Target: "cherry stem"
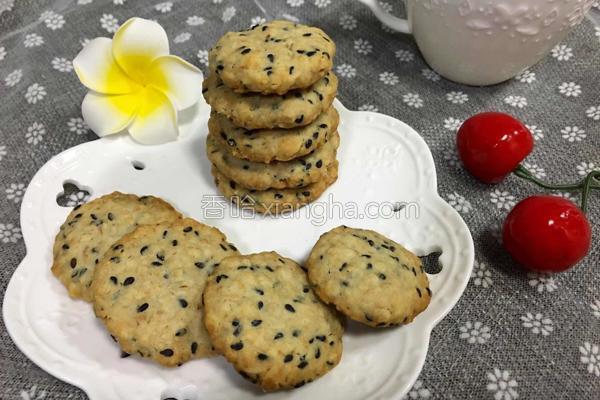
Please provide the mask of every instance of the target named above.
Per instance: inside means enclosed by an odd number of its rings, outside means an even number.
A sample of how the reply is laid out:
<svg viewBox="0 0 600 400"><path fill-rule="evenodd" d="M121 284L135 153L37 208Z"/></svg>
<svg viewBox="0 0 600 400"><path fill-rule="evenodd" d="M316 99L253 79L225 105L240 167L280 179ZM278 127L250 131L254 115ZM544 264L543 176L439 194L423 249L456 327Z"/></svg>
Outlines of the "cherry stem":
<svg viewBox="0 0 600 400"><path fill-rule="evenodd" d="M519 177L534 183L539 186L545 189L572 192L582 192L582 196L581 209L586 213L590 190L600 190L600 171L592 171L581 181L575 184L552 184L542 181L536 177L526 168L522 165L518 165L513 172L515 175Z"/></svg>

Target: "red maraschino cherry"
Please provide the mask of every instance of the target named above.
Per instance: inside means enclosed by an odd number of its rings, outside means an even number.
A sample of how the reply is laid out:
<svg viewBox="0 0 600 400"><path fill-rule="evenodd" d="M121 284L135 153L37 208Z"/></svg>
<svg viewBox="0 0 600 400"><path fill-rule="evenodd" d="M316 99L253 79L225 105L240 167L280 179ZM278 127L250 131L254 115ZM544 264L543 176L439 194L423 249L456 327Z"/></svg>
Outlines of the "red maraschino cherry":
<svg viewBox="0 0 600 400"><path fill-rule="evenodd" d="M508 114L497 112L485 112L473 116L464 122L458 131L457 138L457 145L460 158L467 171L480 180L486 183L498 183L514 170L533 149L533 138L529 130L524 124Z"/></svg>
<svg viewBox="0 0 600 400"><path fill-rule="evenodd" d="M537 271L551 273L563 271L573 266L583 258L589 252L591 241L591 229L590 224L585 215L575 203L557 196L547 195L539 195L526 198L517 204L508 215L503 226L503 245L516 261L527 269Z"/></svg>

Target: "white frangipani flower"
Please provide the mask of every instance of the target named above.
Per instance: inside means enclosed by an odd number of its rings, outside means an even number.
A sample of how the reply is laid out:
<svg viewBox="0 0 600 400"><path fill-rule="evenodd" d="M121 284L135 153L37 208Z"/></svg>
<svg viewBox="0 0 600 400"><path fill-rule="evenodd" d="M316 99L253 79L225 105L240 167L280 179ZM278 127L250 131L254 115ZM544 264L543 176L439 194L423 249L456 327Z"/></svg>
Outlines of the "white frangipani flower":
<svg viewBox="0 0 600 400"><path fill-rule="evenodd" d="M199 16L195 16L195 15L187 18L186 23L191 26L196 26L201 25L205 23L205 19Z"/></svg>
<svg viewBox="0 0 600 400"><path fill-rule="evenodd" d="M187 32L182 32L174 38L174 43L183 43L187 41L192 37L191 33Z"/></svg>
<svg viewBox="0 0 600 400"><path fill-rule="evenodd" d="M566 61L572 58L573 54L572 49L568 47L569 46L563 44L559 44L554 47L551 51L552 56L558 60L561 61Z"/></svg>
<svg viewBox="0 0 600 400"><path fill-rule="evenodd" d="M600 105L598 106L593 106L589 107L586 111L586 115L587 117L596 121L600 121Z"/></svg>
<svg viewBox="0 0 600 400"><path fill-rule="evenodd" d="M208 50L200 49L202 50L198 50L197 57L199 62L204 65L208 66Z"/></svg>
<svg viewBox="0 0 600 400"><path fill-rule="evenodd" d="M366 55L372 52L373 47L367 40L360 38L354 41L354 49L360 54Z"/></svg>
<svg viewBox="0 0 600 400"><path fill-rule="evenodd" d="M595 317L600 319L600 299L594 299L594 300L590 305L591 310L592 308L592 313Z"/></svg>
<svg viewBox="0 0 600 400"><path fill-rule="evenodd" d="M581 86L577 84L574 82L564 82L560 84L558 88L560 93L566 96L567 97L578 97L581 93Z"/></svg>
<svg viewBox="0 0 600 400"><path fill-rule="evenodd" d="M449 117L444 120L444 128L451 131L457 131L460 127L462 125L462 121L458 119L453 117Z"/></svg>
<svg viewBox="0 0 600 400"><path fill-rule="evenodd" d="M577 171L580 176L585 176L589 174L593 170L597 169L594 163L592 162L582 162L576 166Z"/></svg>
<svg viewBox="0 0 600 400"><path fill-rule="evenodd" d="M439 81L441 78L441 76L436 72L428 68L426 68L421 70L421 74L428 80L435 82Z"/></svg>
<svg viewBox="0 0 600 400"><path fill-rule="evenodd" d="M469 213L472 209L471 203L461 195L456 192L454 192L447 195L448 203L453 207L460 213Z"/></svg>
<svg viewBox="0 0 600 400"><path fill-rule="evenodd" d="M523 327L528 328L535 334L539 334L540 333L544 336L549 335L554 329L552 320L543 316L543 315L539 313L533 314L528 312L526 315L520 317Z"/></svg>
<svg viewBox="0 0 600 400"><path fill-rule="evenodd" d="M176 139L178 135L177 112L193 106L200 98L201 94L198 89L202 83L202 74L197 68L178 57L170 55L167 34L158 23L140 18L132 18L123 24L111 39L101 37L93 40L79 53L73 62L75 70L81 82L90 90L84 99L82 105L82 115L88 126L99 136L106 136L127 130L136 141L146 144L157 144Z"/></svg>
<svg viewBox="0 0 600 400"><path fill-rule="evenodd" d="M79 135L86 133L89 129L89 128L85 122L81 117L77 117L73 118L69 118L71 119L67 122L67 125L69 129L69 131L73 132Z"/></svg>
<svg viewBox="0 0 600 400"><path fill-rule="evenodd" d="M595 344L592 345L590 342L584 342L583 346L578 347L581 353L580 360L587 368L588 373L595 375L596 377L600 377L600 357L599 346Z"/></svg>
<svg viewBox="0 0 600 400"><path fill-rule="evenodd" d="M18 69L13 71L6 76L4 80L5 81L5 85L10 87L14 86L19 83L23 76L23 73L21 69Z"/></svg>
<svg viewBox="0 0 600 400"><path fill-rule="evenodd" d="M408 105L410 107L419 108L423 107L424 103L423 99L421 98L419 94L415 93L408 93L404 95L403 95L402 99L404 103Z"/></svg>
<svg viewBox="0 0 600 400"><path fill-rule="evenodd" d="M463 104L467 102L469 98L467 94L466 94L461 91L453 91L446 94L446 99L450 102L454 104Z"/></svg>
<svg viewBox="0 0 600 400"><path fill-rule="evenodd" d="M501 191L495 188L494 191L490 192L490 201L495 204L497 208L502 209L510 210L516 204L515 200L515 196L511 195L508 191Z"/></svg>
<svg viewBox="0 0 600 400"><path fill-rule="evenodd" d="M535 289L540 293L545 292L543 291L552 292L557 289L557 285L553 277L548 274L539 273L535 272L527 273L528 283L531 287L537 288Z"/></svg>
<svg viewBox="0 0 600 400"><path fill-rule="evenodd" d="M6 195L7 200L11 200L15 203L19 203L21 201L25 191L25 185L22 183L12 183L5 189Z"/></svg>
<svg viewBox="0 0 600 400"><path fill-rule="evenodd" d="M528 162L523 162L523 166L530 172L531 172L533 176L539 179L545 178L546 174L543 168L539 167L537 164L533 164Z"/></svg>
<svg viewBox="0 0 600 400"><path fill-rule="evenodd" d="M531 83L535 81L536 79L536 74L530 70L526 69L520 73L515 77L516 80L522 83Z"/></svg>
<svg viewBox="0 0 600 400"><path fill-rule="evenodd" d="M356 74L356 69L352 66L348 64L341 64L337 66L336 67L336 73L342 77L349 78L353 78Z"/></svg>
<svg viewBox="0 0 600 400"><path fill-rule="evenodd" d="M347 14L343 14L339 19L339 23L342 28L342 29L349 30L354 30L357 26L357 22L355 18L351 15ZM297 0L288 0L288 2L291 1L299 1Z"/></svg>
<svg viewBox="0 0 600 400"><path fill-rule="evenodd" d="M221 18L224 23L227 22L229 22L236 14L236 8L232 6L228 7L224 10Z"/></svg>
<svg viewBox="0 0 600 400"><path fill-rule="evenodd" d="M26 100L30 104L35 104L39 101L43 99L47 94L45 87L37 83L34 83L27 88L25 95Z"/></svg>
<svg viewBox="0 0 600 400"><path fill-rule="evenodd" d="M379 74L379 80L385 84L387 85L391 85L391 86L395 85L399 82L399 78L398 77L395 73L391 72L384 72Z"/></svg>
<svg viewBox="0 0 600 400"><path fill-rule="evenodd" d="M576 126L568 126L562 129L561 128L562 137L568 141L570 142L581 141L587 136L584 130Z"/></svg>
<svg viewBox="0 0 600 400"><path fill-rule="evenodd" d="M490 332L490 327L483 325L483 323L478 321L474 322L467 321L464 325L459 327L460 335L459 334L460 339L466 340L468 343L473 344L477 343L482 344L486 343L491 337Z"/></svg>
<svg viewBox="0 0 600 400"><path fill-rule="evenodd" d="M25 35L25 38L23 42L24 46L27 48L35 47L40 46L44 43L44 41L43 37L35 33L32 33Z"/></svg>
<svg viewBox="0 0 600 400"><path fill-rule="evenodd" d="M527 124L526 126L536 141L541 139L545 137L544 136L542 129L535 125L529 125Z"/></svg>
<svg viewBox="0 0 600 400"><path fill-rule="evenodd" d="M409 50L404 49L400 49L395 52L395 56L399 61L404 62L409 62L413 61L415 57L414 53Z"/></svg>
<svg viewBox="0 0 600 400"><path fill-rule="evenodd" d="M119 24L117 19L111 14L103 14L101 18L100 17L100 22L103 29L110 33L115 33L119 28Z"/></svg>
<svg viewBox="0 0 600 400"><path fill-rule="evenodd" d="M492 277L491 273L484 262L479 262L475 259L473 269L470 278L476 286L480 286L484 288L487 288L491 286L493 282L491 277Z"/></svg>
<svg viewBox="0 0 600 400"><path fill-rule="evenodd" d="M359 112L360 111L366 111L377 112L379 111L377 107L373 105L369 104L364 104L358 107Z"/></svg>
<svg viewBox="0 0 600 400"><path fill-rule="evenodd" d="M427 399L431 398L432 392L427 388L425 388L421 380L417 380L407 394L400 399L403 400L408 400Z"/></svg>
<svg viewBox="0 0 600 400"><path fill-rule="evenodd" d="M518 96L510 95L511 96L507 96L504 100L504 104L505 103L513 107L520 108L522 108L528 105L527 99L526 98L522 96Z"/></svg>
<svg viewBox="0 0 600 400"><path fill-rule="evenodd" d="M489 381L487 385L487 390L494 392L494 400L513 400L518 398L518 393L516 390L518 384L516 380L510 376L511 372L507 370L502 371L495 367L493 372L488 372L487 377Z"/></svg>

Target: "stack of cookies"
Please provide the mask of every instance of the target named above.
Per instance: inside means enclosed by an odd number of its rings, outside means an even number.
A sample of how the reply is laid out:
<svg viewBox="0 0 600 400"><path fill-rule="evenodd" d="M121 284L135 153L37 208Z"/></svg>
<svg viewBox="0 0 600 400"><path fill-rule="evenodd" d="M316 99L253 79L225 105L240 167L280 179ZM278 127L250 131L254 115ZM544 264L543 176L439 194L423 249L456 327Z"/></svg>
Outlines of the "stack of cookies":
<svg viewBox="0 0 600 400"><path fill-rule="evenodd" d="M317 199L337 178L338 163L336 157L340 139L337 130L339 116L332 103L337 91L337 78L331 70L335 53L335 44L321 29L287 21L272 21L241 32L229 32L219 40L209 54L209 74L203 84L203 95L212 108L207 141L207 154L213 166L212 171L217 186L224 195L241 206L253 208L259 212L276 214L296 209Z"/></svg>

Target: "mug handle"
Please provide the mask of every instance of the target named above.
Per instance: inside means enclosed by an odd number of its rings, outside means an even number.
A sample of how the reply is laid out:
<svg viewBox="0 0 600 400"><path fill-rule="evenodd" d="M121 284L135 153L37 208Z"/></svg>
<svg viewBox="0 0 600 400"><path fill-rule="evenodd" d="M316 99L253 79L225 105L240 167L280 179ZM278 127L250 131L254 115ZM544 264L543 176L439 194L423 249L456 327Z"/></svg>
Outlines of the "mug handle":
<svg viewBox="0 0 600 400"><path fill-rule="evenodd" d="M359 0L370 8L375 15L383 24L392 29L396 31L408 34L411 34L412 32L410 24L408 20L396 17L386 12L381 6L377 0Z"/></svg>

